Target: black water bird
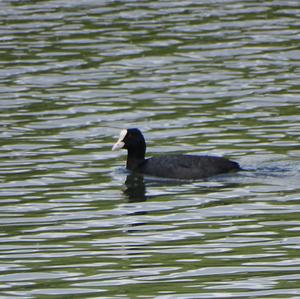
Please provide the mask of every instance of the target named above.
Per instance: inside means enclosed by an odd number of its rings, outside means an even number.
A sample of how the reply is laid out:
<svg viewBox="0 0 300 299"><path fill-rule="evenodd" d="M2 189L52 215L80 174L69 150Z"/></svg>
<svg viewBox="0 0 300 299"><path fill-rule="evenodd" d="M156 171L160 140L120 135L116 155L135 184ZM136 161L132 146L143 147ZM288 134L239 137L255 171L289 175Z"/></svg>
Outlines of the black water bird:
<svg viewBox="0 0 300 299"><path fill-rule="evenodd" d="M166 178L191 180L207 178L207 177L223 173L235 172L241 169L238 163L222 157L210 156L185 155L181 154L166 154L151 158L145 159L146 147L146 143L143 135L139 129L135 128L125 129L121 131L119 139L112 148L112 150L127 149L128 153L127 158L126 168L131 171L148 175L153 176Z"/></svg>

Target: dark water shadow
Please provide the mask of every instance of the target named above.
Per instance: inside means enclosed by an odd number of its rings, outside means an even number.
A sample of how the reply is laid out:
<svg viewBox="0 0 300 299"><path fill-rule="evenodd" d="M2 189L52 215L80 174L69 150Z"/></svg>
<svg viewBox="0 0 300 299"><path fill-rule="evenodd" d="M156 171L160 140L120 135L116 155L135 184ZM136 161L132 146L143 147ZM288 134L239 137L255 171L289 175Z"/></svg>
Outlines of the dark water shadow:
<svg viewBox="0 0 300 299"><path fill-rule="evenodd" d="M143 202L147 200L146 192L146 188L143 175L138 174L134 173L131 173L127 175L124 185L125 185L125 189L123 191L129 203L138 202Z"/></svg>
<svg viewBox="0 0 300 299"><path fill-rule="evenodd" d="M186 180L170 179L155 177L143 176L145 175L134 173L129 173L126 178L123 191L124 194L128 203L144 202L155 197L159 197L159 194L154 195L150 195L151 191L147 193L147 189L158 187L164 187L168 188L172 187L176 188L176 191L169 191L163 192L163 195L178 193L195 194L195 193L201 195L212 192L221 192L225 189L239 187L241 184L232 177L237 175L235 174L230 174L224 175L224 174L205 179L206 180Z"/></svg>

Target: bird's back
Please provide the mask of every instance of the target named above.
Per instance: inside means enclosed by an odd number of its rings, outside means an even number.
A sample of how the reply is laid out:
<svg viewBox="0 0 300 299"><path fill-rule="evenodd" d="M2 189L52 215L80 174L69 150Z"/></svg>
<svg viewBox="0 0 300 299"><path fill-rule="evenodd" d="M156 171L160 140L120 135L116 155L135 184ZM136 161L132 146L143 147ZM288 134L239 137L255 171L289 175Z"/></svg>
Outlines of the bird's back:
<svg viewBox="0 0 300 299"><path fill-rule="evenodd" d="M199 179L207 177L218 174L234 171L240 170L239 164L222 157L207 156L185 155L165 155L146 159L145 161L140 167L139 171L149 175L163 177L167 178L188 179Z"/></svg>

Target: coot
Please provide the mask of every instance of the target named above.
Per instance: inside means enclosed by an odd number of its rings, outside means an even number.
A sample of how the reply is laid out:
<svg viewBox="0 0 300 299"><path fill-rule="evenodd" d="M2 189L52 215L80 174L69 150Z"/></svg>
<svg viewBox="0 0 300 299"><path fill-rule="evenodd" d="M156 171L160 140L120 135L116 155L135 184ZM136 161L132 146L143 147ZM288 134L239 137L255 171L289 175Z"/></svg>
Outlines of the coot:
<svg viewBox="0 0 300 299"><path fill-rule="evenodd" d="M166 154L156 157L145 159L146 147L146 143L143 135L139 129L135 128L121 130L119 139L112 148L112 150L116 150L124 148L128 151L126 168L130 170L136 172L153 176L168 178L183 179L201 179L218 174L232 172L240 170L239 164L222 157L173 154Z"/></svg>

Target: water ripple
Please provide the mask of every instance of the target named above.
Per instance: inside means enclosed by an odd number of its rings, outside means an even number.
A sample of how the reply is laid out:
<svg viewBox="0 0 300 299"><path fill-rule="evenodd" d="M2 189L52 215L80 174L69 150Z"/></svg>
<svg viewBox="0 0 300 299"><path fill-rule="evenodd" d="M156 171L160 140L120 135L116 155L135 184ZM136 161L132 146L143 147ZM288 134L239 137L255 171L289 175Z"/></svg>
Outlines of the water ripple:
<svg viewBox="0 0 300 299"><path fill-rule="evenodd" d="M75 1L50 0L41 2L23 1L5 1L0 4L1 25L0 66L1 147L0 152L0 191L1 205L0 264L1 298L36 298L47 296L90 298L94 297L117 298L222 298L226 297L295 298L299 295L299 259L296 253L299 248L299 117L298 113L299 51L298 1L261 2L257 1L141 1ZM225 155L239 162L245 171L235 174L218 176L197 182L174 181L135 177L124 170L125 153L111 152L111 146L122 127L141 127L148 142L148 156L166 152Z"/></svg>

